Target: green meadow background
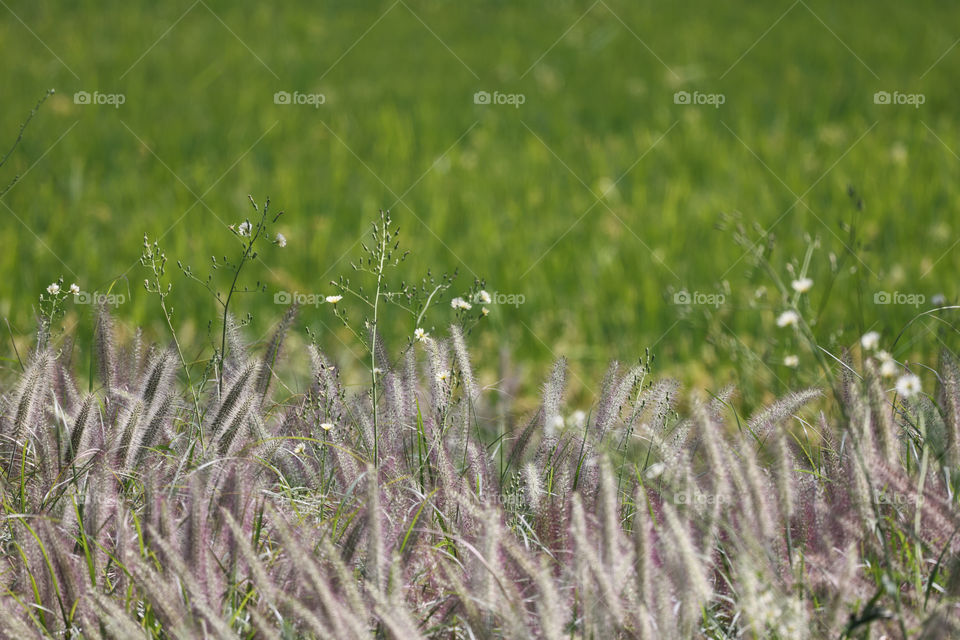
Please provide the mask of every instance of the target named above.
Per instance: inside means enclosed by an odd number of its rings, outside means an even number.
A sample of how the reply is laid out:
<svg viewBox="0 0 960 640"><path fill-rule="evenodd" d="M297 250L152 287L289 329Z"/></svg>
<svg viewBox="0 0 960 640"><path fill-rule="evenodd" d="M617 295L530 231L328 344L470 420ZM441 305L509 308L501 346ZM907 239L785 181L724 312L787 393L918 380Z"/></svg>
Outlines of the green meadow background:
<svg viewBox="0 0 960 640"><path fill-rule="evenodd" d="M286 212L278 225L290 244L265 251L245 278L267 283L267 294L241 296L235 311L253 314L250 338L262 337L282 314L275 292L332 293L326 282L345 272L378 208L390 208L413 255L401 275L417 280L427 270L457 272L464 286L484 277L488 292L524 297L524 305L498 305L471 336L478 365L493 384L503 349L536 380L559 354L571 358L574 388L589 394L610 358L633 361L651 348L657 370L712 389L734 379L750 396L821 381L816 353L792 331L774 326L787 301L734 240L735 225L771 231L769 260L782 279L816 241L808 272L815 286L800 302L818 343L837 354L870 328L881 332L886 349L917 314L957 299L960 143L957 123L960 9L942 2L561 2L226 2L217 0L60 2L3 0L0 10L0 139L5 147L42 92L55 87L0 175L3 184L23 174L0 204L0 311L22 351L31 334L38 293L60 275L87 290L125 294L115 316L126 326L143 326L152 339L169 339L155 299L145 294L138 260L144 233L159 241L171 260L175 323L198 349L217 311L207 291L177 275L176 259L204 274L210 256L236 252L237 242L225 227L250 215L247 193ZM937 312L911 323L892 351L898 359L932 363L940 346L957 347L951 312ZM328 308L307 307L299 317L337 357L350 362L349 341ZM73 304L65 321L83 351L92 331L91 308ZM922 105L875 104L877 91L922 94ZM74 103L79 91L124 95L121 106ZM324 95L323 105L275 103L280 91ZM522 95L523 105L475 103L476 92ZM723 105L676 103L677 91L722 96ZM923 297L923 304L875 304L878 291ZM386 327L396 344L414 328L401 318ZM722 304L675 304L684 290L694 301L722 295ZM436 333L453 317L446 307L429 318ZM788 353L801 358L796 371L781 364Z"/></svg>

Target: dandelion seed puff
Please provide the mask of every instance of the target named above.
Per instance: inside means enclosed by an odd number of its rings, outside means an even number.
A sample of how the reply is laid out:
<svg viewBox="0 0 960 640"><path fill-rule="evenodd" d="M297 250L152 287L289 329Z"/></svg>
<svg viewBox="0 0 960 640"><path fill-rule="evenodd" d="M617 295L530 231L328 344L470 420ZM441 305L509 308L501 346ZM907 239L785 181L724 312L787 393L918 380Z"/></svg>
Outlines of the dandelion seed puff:
<svg viewBox="0 0 960 640"><path fill-rule="evenodd" d="M891 378L895 376L898 371L898 367L897 363L893 360L889 358L882 360L880 368L880 374L885 378Z"/></svg>
<svg viewBox="0 0 960 640"><path fill-rule="evenodd" d="M239 225L237 229L237 233L241 236L249 236L252 230L252 226L250 222L245 221Z"/></svg>
<svg viewBox="0 0 960 640"><path fill-rule="evenodd" d="M80 293L80 287L75 283L74 283L70 285L69 290L70 293L75 295Z"/></svg>
<svg viewBox="0 0 960 640"><path fill-rule="evenodd" d="M484 304L491 304L492 299L489 293L485 290L481 290L478 295L479 301Z"/></svg>
<svg viewBox="0 0 960 640"><path fill-rule="evenodd" d="M278 232L275 240L276 244L281 248L286 247L287 243L287 239L283 234Z"/></svg>
<svg viewBox="0 0 960 640"><path fill-rule="evenodd" d="M861 345L864 350L874 351L879 347L880 335L877 331L871 331L864 334L861 339Z"/></svg>
<svg viewBox="0 0 960 640"><path fill-rule="evenodd" d="M913 397L921 391L921 382L919 377L914 374L905 374L898 379L895 387L898 394L906 398Z"/></svg>
<svg viewBox="0 0 960 640"><path fill-rule="evenodd" d="M461 297L457 297L451 300L451 307L455 309L459 309L468 310L472 308L472 305Z"/></svg>
<svg viewBox="0 0 960 640"><path fill-rule="evenodd" d="M325 296L325 301L328 303L336 304L343 299L343 296L339 295L333 295L329 296Z"/></svg>
<svg viewBox="0 0 960 640"><path fill-rule="evenodd" d="M326 431L330 431L334 428L333 424L328 422L324 422L319 425L322 430Z"/></svg>
<svg viewBox="0 0 960 640"><path fill-rule="evenodd" d="M51 295L57 295L60 291L60 287L58 283L54 282L49 285L45 290Z"/></svg>
<svg viewBox="0 0 960 640"><path fill-rule="evenodd" d="M781 328L791 326L797 326L800 318L798 313L792 310L788 310L781 313L778 317L776 321L777 326Z"/></svg>
<svg viewBox="0 0 960 640"><path fill-rule="evenodd" d="M414 332L414 338L419 342L424 342L429 335L423 328L418 328Z"/></svg>
<svg viewBox="0 0 960 640"><path fill-rule="evenodd" d="M791 354L784 357L783 362L784 365L791 368L795 368L799 366L799 356Z"/></svg>
<svg viewBox="0 0 960 640"><path fill-rule="evenodd" d="M801 278L792 281L791 285L794 290L795 291L802 294L808 292L812 288L813 284L813 280L809 278Z"/></svg>

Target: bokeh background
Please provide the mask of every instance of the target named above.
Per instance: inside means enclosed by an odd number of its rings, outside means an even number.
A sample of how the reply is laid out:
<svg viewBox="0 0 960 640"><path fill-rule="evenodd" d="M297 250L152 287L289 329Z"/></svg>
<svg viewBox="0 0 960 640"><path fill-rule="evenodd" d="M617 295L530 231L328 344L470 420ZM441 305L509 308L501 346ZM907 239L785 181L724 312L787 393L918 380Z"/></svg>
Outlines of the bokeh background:
<svg viewBox="0 0 960 640"><path fill-rule="evenodd" d="M248 193L286 211L280 225L290 244L264 253L246 277L268 283L268 294L243 296L236 312L253 314L250 336L263 336L283 313L272 295L278 291L321 293L348 265L378 208L390 208L413 255L403 272L415 280L428 268L486 280L487 291L524 299L522 306L498 305L472 336L480 366L497 369L501 348L538 375L561 353L574 364L573 386L586 393L612 357L631 362L652 348L658 370L710 388L735 379L749 396L818 381L817 355L795 333L774 324L787 302L735 238L737 225L767 232L770 265L788 282L814 242L808 271L815 284L801 304L818 343L835 354L870 329L880 331L897 358L932 362L941 346L956 347L949 312L916 315L957 298L960 142L957 123L960 10L941 2L592 2L225 2L217 0L57 2L3 0L0 138L5 148L42 92L55 87L0 175L0 182L23 176L0 203L0 311L19 345L30 339L38 294L59 275L89 291L124 293L117 318L161 341L168 337L155 300L144 293L139 258L144 233L160 241L168 256L204 272L210 256L236 251L236 238L225 228L249 215ZM206 290L179 277L172 263L174 320L189 341L202 347L216 310ZM304 308L298 325L312 327L340 359L353 357L329 308ZM81 350L92 331L92 309L74 304L65 319ZM323 105L276 103L275 93L323 94ZM76 103L74 94L122 94L123 105ZM477 92L498 93L523 104L483 104ZM878 104L875 93L900 95L918 104ZM398 340L413 329L401 322L385 329ZM891 293L910 304L876 304L881 292ZM449 319L439 311L429 320L438 332ZM799 355L797 369L782 364L788 354Z"/></svg>

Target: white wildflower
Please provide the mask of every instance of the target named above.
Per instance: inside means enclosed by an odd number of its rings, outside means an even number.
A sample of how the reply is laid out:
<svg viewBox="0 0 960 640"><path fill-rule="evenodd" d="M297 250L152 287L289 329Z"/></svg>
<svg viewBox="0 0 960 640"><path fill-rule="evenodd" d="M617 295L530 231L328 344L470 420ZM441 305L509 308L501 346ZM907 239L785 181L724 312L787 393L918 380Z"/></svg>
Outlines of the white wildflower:
<svg viewBox="0 0 960 640"><path fill-rule="evenodd" d="M304 442L300 442L294 447L293 452L294 454L299 455L303 454L305 452L306 448L305 444Z"/></svg>
<svg viewBox="0 0 960 640"><path fill-rule="evenodd" d="M451 300L451 307L455 309L459 309L468 310L472 308L472 305L461 297L457 297Z"/></svg>
<svg viewBox="0 0 960 640"><path fill-rule="evenodd" d="M886 359L881 361L880 372L881 376L885 378L892 378L897 374L898 370L898 366L896 362L892 359Z"/></svg>
<svg viewBox="0 0 960 640"><path fill-rule="evenodd" d="M57 295L60 291L60 285L56 282L49 285L45 290L51 295Z"/></svg>
<svg viewBox="0 0 960 640"><path fill-rule="evenodd" d="M252 230L252 226L250 222L245 221L239 225L237 229L237 233L241 236L249 236Z"/></svg>
<svg viewBox="0 0 960 640"><path fill-rule="evenodd" d="M333 430L334 426L333 424L328 422L325 422L320 424L320 428L324 430L324 431L328 431Z"/></svg>
<svg viewBox="0 0 960 640"><path fill-rule="evenodd" d="M328 303L336 304L337 303L343 299L343 296L339 295L334 295L330 296L326 296L324 300Z"/></svg>
<svg viewBox="0 0 960 640"><path fill-rule="evenodd" d="M483 307L482 306L481 311L482 316L488 316L489 314L489 310L487 307Z"/></svg>
<svg viewBox="0 0 960 640"><path fill-rule="evenodd" d="M799 356L791 354L784 357L783 364L788 367L795 368L799 366Z"/></svg>
<svg viewBox="0 0 960 640"><path fill-rule="evenodd" d="M792 310L788 310L781 313L777 318L776 323L778 327L797 326L800 318L798 313Z"/></svg>
<svg viewBox="0 0 960 640"><path fill-rule="evenodd" d="M72 283L69 288L69 292L74 295L79 294L81 290L80 291L80 287L75 283Z"/></svg>
<svg viewBox="0 0 960 640"><path fill-rule="evenodd" d="M486 304L491 304L492 299L489 293L485 290L481 290L478 294L478 298L481 303Z"/></svg>
<svg viewBox="0 0 960 640"><path fill-rule="evenodd" d="M879 347L880 335L877 331L871 331L864 334L861 339L861 345L863 349L871 351L875 350Z"/></svg>
<svg viewBox="0 0 960 640"><path fill-rule="evenodd" d="M447 370L442 370L436 374L436 378L438 382L442 384L447 382L450 378L450 374Z"/></svg>
<svg viewBox="0 0 960 640"><path fill-rule="evenodd" d="M276 235L275 243L281 248L286 247L287 243L287 239L283 234L278 232Z"/></svg>
<svg viewBox="0 0 960 640"><path fill-rule="evenodd" d="M794 290L795 291L802 294L808 292L812 288L813 284L813 280L805 277L798 279L792 281L791 285Z"/></svg>
<svg viewBox="0 0 960 640"><path fill-rule="evenodd" d="M429 334L422 328L418 328L414 332L414 337L417 341L421 342L425 341Z"/></svg>
<svg viewBox="0 0 960 640"><path fill-rule="evenodd" d="M917 394L921 391L921 382L918 376L914 374L905 374L898 379L895 387L898 394L906 398L909 398Z"/></svg>

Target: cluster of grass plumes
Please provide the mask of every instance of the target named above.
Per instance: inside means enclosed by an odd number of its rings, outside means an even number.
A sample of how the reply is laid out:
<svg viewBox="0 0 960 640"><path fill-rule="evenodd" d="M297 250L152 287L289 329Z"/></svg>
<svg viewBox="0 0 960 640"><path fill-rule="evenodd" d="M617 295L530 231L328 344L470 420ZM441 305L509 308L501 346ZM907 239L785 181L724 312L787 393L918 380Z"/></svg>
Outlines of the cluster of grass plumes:
<svg viewBox="0 0 960 640"><path fill-rule="evenodd" d="M313 374L305 393L272 392L288 318L263 354L252 355L229 330L230 354L198 395L180 386L176 348L146 348L137 341L122 352L113 344L109 317L102 311L98 324L97 389L80 392L62 353L47 345L36 352L2 404L3 593L0 599L0 628L4 637L316 638L379 637L639 638L738 637L955 637L960 565L955 474L960 434L960 368L945 355L937 401L920 394L905 400L884 389L873 362L847 363L838 389L841 411L809 422L795 416L818 392L792 394L744 421L735 416L726 390L709 401L693 401L687 418L675 410L676 384L649 380L647 367L611 367L595 405L587 414L564 407L565 364L560 361L544 387L542 407L528 422L512 428L500 396L477 387L462 331L454 327L446 340L423 335L395 358L378 342L379 465L373 466L374 422L370 393L347 393L331 360L312 348Z"/></svg>

